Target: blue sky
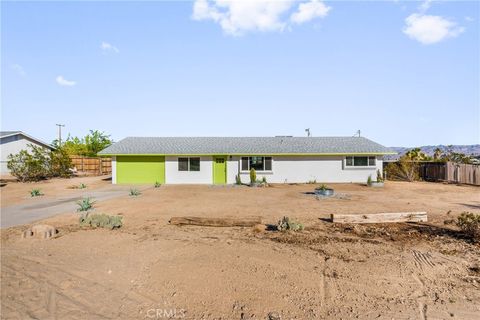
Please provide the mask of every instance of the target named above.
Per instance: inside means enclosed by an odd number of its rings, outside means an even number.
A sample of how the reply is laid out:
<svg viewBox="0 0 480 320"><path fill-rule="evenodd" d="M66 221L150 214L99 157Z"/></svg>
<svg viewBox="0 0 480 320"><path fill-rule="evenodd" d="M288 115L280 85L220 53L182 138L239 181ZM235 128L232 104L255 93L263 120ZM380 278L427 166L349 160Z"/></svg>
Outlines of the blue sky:
<svg viewBox="0 0 480 320"><path fill-rule="evenodd" d="M217 3L213 1L198 0L194 2L77 2L71 3L49 2L42 3L2 2L1 31L1 130L21 130L49 142L57 136L56 123L65 123L64 133L82 136L92 129L107 131L116 141L128 136L244 136L305 135L304 129L309 127L314 136L348 136L360 129L363 135L388 146L411 146L433 144L472 144L480 141L480 46L479 3L475 1L463 2L426 1L326 2L315 0L277 2Z"/></svg>

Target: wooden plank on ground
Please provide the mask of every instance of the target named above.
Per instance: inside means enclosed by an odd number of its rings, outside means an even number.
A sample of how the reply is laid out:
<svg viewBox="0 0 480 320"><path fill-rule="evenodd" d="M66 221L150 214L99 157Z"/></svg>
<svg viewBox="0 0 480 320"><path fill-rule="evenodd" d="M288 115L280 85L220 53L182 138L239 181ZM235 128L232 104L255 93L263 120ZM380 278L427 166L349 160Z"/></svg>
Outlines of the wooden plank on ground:
<svg viewBox="0 0 480 320"><path fill-rule="evenodd" d="M388 213L366 214L332 214L331 217L332 222L337 223L384 223L407 222L427 222L427 212L400 212L398 213Z"/></svg>
<svg viewBox="0 0 480 320"><path fill-rule="evenodd" d="M170 224L175 225L196 225L201 226L224 227L233 227L237 226L242 227L251 227L258 224L262 224L262 217L253 217L231 218L219 218L197 217L172 217L169 222Z"/></svg>

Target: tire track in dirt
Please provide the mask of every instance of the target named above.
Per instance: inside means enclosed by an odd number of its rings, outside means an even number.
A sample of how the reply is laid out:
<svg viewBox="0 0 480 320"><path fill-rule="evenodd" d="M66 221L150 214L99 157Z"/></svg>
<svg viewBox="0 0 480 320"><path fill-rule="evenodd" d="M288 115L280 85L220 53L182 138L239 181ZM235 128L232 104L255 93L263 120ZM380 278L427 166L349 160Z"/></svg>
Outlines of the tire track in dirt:
<svg viewBox="0 0 480 320"><path fill-rule="evenodd" d="M130 289L124 292L101 284L97 282L53 266L45 261L32 260L18 257L8 256L8 258L3 257L2 276L10 290L14 290L20 298L15 301L11 299L3 299L2 306L8 309L25 310L34 318L43 318L48 315L48 318L60 318L68 317L81 319L87 317L91 317L113 319L132 314L137 311L138 306L157 303L153 299L137 294ZM32 295L26 293L35 290L36 301L28 300L22 301L21 297ZM10 302L14 304L13 308L9 306ZM31 288L25 286L27 281Z"/></svg>

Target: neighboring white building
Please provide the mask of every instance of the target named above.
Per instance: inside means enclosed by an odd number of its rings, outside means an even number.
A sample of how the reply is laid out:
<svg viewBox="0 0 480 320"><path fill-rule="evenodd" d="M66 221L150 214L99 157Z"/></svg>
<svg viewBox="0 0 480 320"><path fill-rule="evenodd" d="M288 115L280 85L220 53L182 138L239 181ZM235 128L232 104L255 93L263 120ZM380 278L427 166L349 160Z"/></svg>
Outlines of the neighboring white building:
<svg viewBox="0 0 480 320"><path fill-rule="evenodd" d="M40 140L26 134L21 131L0 131L0 155L1 159L0 168L0 175L8 175L9 171L7 167L8 156L11 154L16 154L22 150L28 150L30 149L29 145L33 145L52 150L53 148L52 146Z"/></svg>
<svg viewBox="0 0 480 320"><path fill-rule="evenodd" d="M383 155L395 153L385 147L368 139L361 137L281 137L127 137L102 151L98 155L112 156L112 183L131 183L202 184L233 184L239 174L243 183L248 183L250 169L255 168L259 180L265 177L269 183L303 183L311 181L330 183L366 182L370 174L375 180L377 171L382 169Z"/></svg>

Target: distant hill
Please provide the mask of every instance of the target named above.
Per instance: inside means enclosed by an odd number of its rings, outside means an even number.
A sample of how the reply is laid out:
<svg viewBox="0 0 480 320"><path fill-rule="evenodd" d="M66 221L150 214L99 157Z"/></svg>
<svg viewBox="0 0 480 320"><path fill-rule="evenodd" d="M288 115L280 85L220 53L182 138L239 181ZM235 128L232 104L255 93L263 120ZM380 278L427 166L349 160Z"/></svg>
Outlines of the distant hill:
<svg viewBox="0 0 480 320"><path fill-rule="evenodd" d="M480 144L476 144L472 145L453 145L451 149L455 152L462 153L468 155L480 156ZM409 150L416 148L414 147L391 147L389 148L399 153L396 155L384 156L384 160L395 160L405 153ZM448 146L444 145L430 145L428 146L421 146L420 149L428 155L433 156L435 149L439 148L443 150L446 150Z"/></svg>

